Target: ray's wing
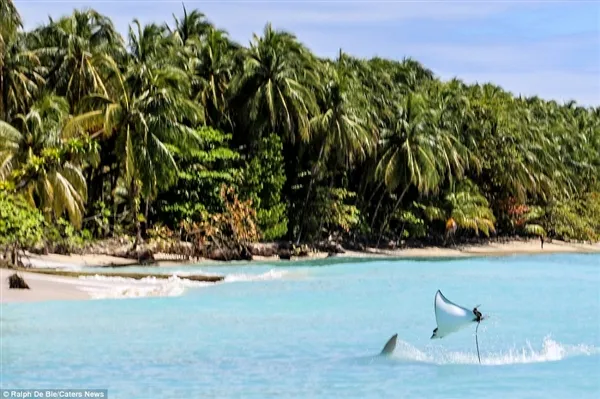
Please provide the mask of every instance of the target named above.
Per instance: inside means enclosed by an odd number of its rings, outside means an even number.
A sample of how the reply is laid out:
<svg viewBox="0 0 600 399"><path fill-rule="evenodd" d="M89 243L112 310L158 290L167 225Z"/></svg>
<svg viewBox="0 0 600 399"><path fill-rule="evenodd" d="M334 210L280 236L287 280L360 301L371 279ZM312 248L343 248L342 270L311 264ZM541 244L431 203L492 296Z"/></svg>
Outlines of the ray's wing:
<svg viewBox="0 0 600 399"><path fill-rule="evenodd" d="M437 327L446 330L454 330L467 325L475 320L475 317L472 311L456 304L444 297L439 289L436 294L434 304Z"/></svg>

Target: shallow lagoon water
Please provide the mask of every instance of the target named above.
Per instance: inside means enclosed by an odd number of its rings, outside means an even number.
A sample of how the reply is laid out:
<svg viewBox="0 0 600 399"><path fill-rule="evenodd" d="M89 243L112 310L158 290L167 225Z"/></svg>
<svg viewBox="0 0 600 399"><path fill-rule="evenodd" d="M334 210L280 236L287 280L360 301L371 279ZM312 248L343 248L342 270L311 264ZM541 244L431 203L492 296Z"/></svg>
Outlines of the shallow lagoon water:
<svg viewBox="0 0 600 399"><path fill-rule="evenodd" d="M110 398L445 398L599 398L600 390L600 255L548 255L416 260L332 260L246 265L175 267L160 269L169 272L226 274L226 282L214 285L182 285L180 281L156 282L165 285L178 285L178 290L155 291L173 296L2 305L2 388L106 388ZM429 340L436 323L432 304L437 288L450 300L467 307L477 306L489 318L478 328L482 365L478 363L474 337L475 325L440 340ZM398 346L390 358L377 357L388 338L398 332Z"/></svg>

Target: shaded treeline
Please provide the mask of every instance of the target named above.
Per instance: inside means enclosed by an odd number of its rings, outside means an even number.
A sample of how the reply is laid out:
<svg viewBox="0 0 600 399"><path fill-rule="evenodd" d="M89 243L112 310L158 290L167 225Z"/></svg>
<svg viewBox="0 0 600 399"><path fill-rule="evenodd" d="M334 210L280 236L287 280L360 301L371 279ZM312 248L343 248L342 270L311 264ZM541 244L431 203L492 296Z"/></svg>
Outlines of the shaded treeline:
<svg viewBox="0 0 600 399"><path fill-rule="evenodd" d="M245 46L234 42L199 11L184 10L171 21L144 25L133 19L126 39L119 35L110 19L92 10L79 10L27 32L11 0L0 0L0 176L3 190L23 197L51 222L63 218L97 238L129 232L141 239L166 227L185 238L203 226L203 236L237 234L244 239L311 241L337 236L348 242L382 243L402 239L439 242L452 233L466 237L476 234L532 234L591 240L600 235L600 109L516 96L492 84L468 85L457 79L443 82L416 60L359 59L341 51L335 59L318 58L290 32L274 30L269 24ZM229 230L215 226L217 214L226 219Z"/></svg>

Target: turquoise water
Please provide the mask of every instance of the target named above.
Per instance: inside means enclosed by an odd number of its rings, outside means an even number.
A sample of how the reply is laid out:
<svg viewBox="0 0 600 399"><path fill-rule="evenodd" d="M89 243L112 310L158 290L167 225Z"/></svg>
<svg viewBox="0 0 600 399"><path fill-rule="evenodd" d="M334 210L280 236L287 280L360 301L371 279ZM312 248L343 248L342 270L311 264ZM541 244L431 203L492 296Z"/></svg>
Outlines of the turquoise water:
<svg viewBox="0 0 600 399"><path fill-rule="evenodd" d="M186 287L184 292L170 291L170 297L53 302L2 305L2 388L107 388L110 398L471 398L600 398L600 255L541 255L451 260L387 260L267 264L263 265L176 267L165 271L207 272L229 276L224 284ZM429 340L435 324L433 301L438 288L452 301L470 308L480 304L480 310L490 317L478 328L482 365L478 363L472 327L438 340ZM388 338L398 332L398 346L390 359L377 356Z"/></svg>

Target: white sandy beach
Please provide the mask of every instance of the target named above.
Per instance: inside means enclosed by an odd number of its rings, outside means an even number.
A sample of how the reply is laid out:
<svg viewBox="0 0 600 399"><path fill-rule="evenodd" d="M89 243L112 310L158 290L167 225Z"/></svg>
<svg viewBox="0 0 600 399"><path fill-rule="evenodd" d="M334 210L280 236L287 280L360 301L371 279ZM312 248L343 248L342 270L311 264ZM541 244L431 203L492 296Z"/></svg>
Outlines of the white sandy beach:
<svg viewBox="0 0 600 399"><path fill-rule="evenodd" d="M52 254L44 255L28 254L21 259L25 265L37 268L76 268L98 266L109 266L113 265L118 266L132 265L136 262L131 259L99 254L97 255L68 255Z"/></svg>
<svg viewBox="0 0 600 399"><path fill-rule="evenodd" d="M50 300L82 300L91 298L89 294L77 288L76 279L67 277L59 277L34 273L22 272L17 273L24 278L30 289L9 289L7 278L15 272L9 269L0 268L0 277L1 281L0 290L0 303L21 302L36 302Z"/></svg>
<svg viewBox="0 0 600 399"><path fill-rule="evenodd" d="M543 250L539 241L539 240L520 241L516 240L508 242L491 242L484 245L468 245L457 248L442 248L436 247L416 248L393 250L371 250L375 254L383 254L387 256L400 257L448 257L483 256L487 255L500 256L524 254L576 253L600 253L600 243L590 244L572 243L556 240L544 243Z"/></svg>
<svg viewBox="0 0 600 399"><path fill-rule="evenodd" d="M134 284L135 290L130 287L131 283L85 280L69 277L55 276L26 272L19 272L30 286L29 290L8 289L8 278L14 271L7 269L0 269L0 303L19 302L32 302L54 300L82 300L101 297L124 297L168 295L181 289L180 282L165 281L160 283L139 282ZM363 252L351 251L338 255L339 258L392 257L461 257L484 256L499 256L525 254L574 253L600 253L600 243L592 244L567 243L555 240L550 243L546 242L542 250L539 239L529 241L513 241L505 243L491 243L484 245L473 245L454 249L433 247L391 250L368 250ZM130 265L132 260L104 255L50 255L32 255L23 259L25 263L37 268L59 268L81 270L91 266ZM203 263L223 264L215 261L177 261L167 260L169 256L159 257L158 267ZM276 260L276 257L255 257L255 262ZM98 296L95 291L101 292L112 289L114 295ZM315 258L327 257L326 253L315 254ZM305 260L308 258L300 258L297 260Z"/></svg>

